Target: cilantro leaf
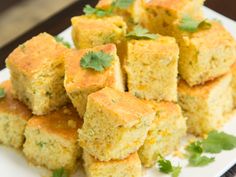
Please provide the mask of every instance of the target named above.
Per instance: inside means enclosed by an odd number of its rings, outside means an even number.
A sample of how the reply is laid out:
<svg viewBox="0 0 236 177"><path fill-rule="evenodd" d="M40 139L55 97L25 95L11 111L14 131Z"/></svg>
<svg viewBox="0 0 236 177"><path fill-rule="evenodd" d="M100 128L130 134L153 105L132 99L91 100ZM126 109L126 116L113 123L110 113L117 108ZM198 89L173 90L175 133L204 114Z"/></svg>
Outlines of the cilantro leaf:
<svg viewBox="0 0 236 177"><path fill-rule="evenodd" d="M158 36L155 34L148 33L150 32L146 29L140 26L136 26L133 31L129 32L126 36L126 37L134 39L157 39Z"/></svg>
<svg viewBox="0 0 236 177"><path fill-rule="evenodd" d="M87 15L91 15L93 14L99 17L103 17L106 16L111 15L113 11L113 7L110 8L106 10L101 9L97 8L94 8L89 5L86 5L83 10L83 12Z"/></svg>
<svg viewBox="0 0 236 177"><path fill-rule="evenodd" d="M65 41L62 37L56 36L54 37L57 42L60 43L61 43L68 48L71 48L71 46L69 42Z"/></svg>
<svg viewBox="0 0 236 177"><path fill-rule="evenodd" d="M114 4L115 7L122 9L126 9L131 5L133 5L131 4L135 1L133 0L116 0Z"/></svg>
<svg viewBox="0 0 236 177"><path fill-rule="evenodd" d="M215 160L215 158L210 158L206 156L202 156L201 154L196 154L192 155L189 159L189 164L192 166L203 166L207 165Z"/></svg>
<svg viewBox="0 0 236 177"><path fill-rule="evenodd" d="M211 24L205 20L201 21L198 21L187 15L184 15L180 22L179 27L180 30L191 32L195 32L200 28L209 29L211 26Z"/></svg>
<svg viewBox="0 0 236 177"><path fill-rule="evenodd" d="M113 60L113 57L111 55L107 54L102 51L96 52L91 51L87 53L82 57L82 58L80 62L80 66L87 69L88 68L92 69L96 71L100 71L100 72L105 70L106 68L110 67Z"/></svg>
<svg viewBox="0 0 236 177"><path fill-rule="evenodd" d="M0 98L4 98L6 94L4 88L0 88Z"/></svg>
<svg viewBox="0 0 236 177"><path fill-rule="evenodd" d="M159 157L162 159L158 160L158 162L159 170L164 173L168 174L171 173L172 177L178 177L180 173L182 168L179 166L173 166L171 163L171 161L165 159L161 156Z"/></svg>
<svg viewBox="0 0 236 177"><path fill-rule="evenodd" d="M203 156L202 153L203 153L202 142L198 141L197 141L195 142L194 142L187 146L186 149L189 154L189 165L194 166L203 166L207 165L215 160L213 159L215 158L210 158L206 156Z"/></svg>
<svg viewBox="0 0 236 177"><path fill-rule="evenodd" d="M207 138L208 139L206 139L202 141L203 149L205 152L214 153L219 153L223 150L231 150L235 148L236 148L236 136L230 135L223 132L211 131L213 132L210 132Z"/></svg>
<svg viewBox="0 0 236 177"><path fill-rule="evenodd" d="M194 142L187 146L186 149L190 154L201 154L203 151L202 147L202 143L199 141L195 141L197 142Z"/></svg>
<svg viewBox="0 0 236 177"><path fill-rule="evenodd" d="M64 169L65 168L59 168L61 169L57 169L53 171L52 177L69 177L69 172Z"/></svg>
<svg viewBox="0 0 236 177"><path fill-rule="evenodd" d="M170 173L174 170L173 169L171 162L168 160L162 159L158 161L159 168L161 172L166 173Z"/></svg>
<svg viewBox="0 0 236 177"><path fill-rule="evenodd" d="M181 172L182 168L183 167L178 166L177 167L173 167L172 177L178 177Z"/></svg>

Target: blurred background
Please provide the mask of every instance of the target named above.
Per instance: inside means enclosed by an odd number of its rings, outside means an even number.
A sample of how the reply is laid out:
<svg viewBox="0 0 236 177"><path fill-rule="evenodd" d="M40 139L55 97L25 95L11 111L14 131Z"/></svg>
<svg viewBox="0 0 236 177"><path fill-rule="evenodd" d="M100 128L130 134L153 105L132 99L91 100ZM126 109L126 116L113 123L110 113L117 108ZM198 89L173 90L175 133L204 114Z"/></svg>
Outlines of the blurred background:
<svg viewBox="0 0 236 177"><path fill-rule="evenodd" d="M37 24L44 21L63 9L64 9L73 3L78 0L0 0L0 28L1 26L0 33L0 48L14 39L27 31L33 27ZM235 4L236 0L206 0L206 5L211 8L235 20L236 20L236 12L235 8L236 8ZM88 0L80 0L86 2ZM98 0L93 0L96 1Z"/></svg>
<svg viewBox="0 0 236 177"><path fill-rule="evenodd" d="M70 5L71 4L77 0L0 0L0 36L0 48L5 44L9 42L18 36L22 34L37 24L53 15L54 14Z"/></svg>

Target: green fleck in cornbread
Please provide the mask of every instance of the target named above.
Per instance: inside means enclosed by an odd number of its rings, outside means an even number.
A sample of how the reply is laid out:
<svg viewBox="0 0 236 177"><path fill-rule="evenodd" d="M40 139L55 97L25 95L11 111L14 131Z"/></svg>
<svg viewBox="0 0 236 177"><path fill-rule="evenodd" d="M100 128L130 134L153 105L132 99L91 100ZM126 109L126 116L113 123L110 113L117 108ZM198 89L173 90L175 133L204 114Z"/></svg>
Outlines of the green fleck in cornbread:
<svg viewBox="0 0 236 177"><path fill-rule="evenodd" d="M149 104L151 104L156 112L156 116L153 122L149 131L146 139L143 145L138 152L143 165L146 167L150 167L156 164L158 160L160 155L165 156L171 153L176 150L179 145L180 141L186 134L187 129L186 122L186 118L183 117L181 109L178 105L170 102L159 102L149 101Z"/></svg>
<svg viewBox="0 0 236 177"><path fill-rule="evenodd" d="M0 88L4 88L5 96L2 98L0 98L0 143L11 146L16 148L20 148L23 145L24 141L24 132L27 122L31 116L31 112L30 111L24 104L13 98L12 91L12 87L10 81L6 81L0 84Z"/></svg>
<svg viewBox="0 0 236 177"><path fill-rule="evenodd" d="M65 53L69 50L62 44L57 42L53 37L46 33L42 33L37 36L31 39L15 49L8 57L6 61L8 69L10 69L11 79L13 86L14 96L24 103L32 110L34 115L43 115L48 113L67 103L68 99L65 91L63 83L64 79L64 59Z"/></svg>
<svg viewBox="0 0 236 177"><path fill-rule="evenodd" d="M203 19L202 7L204 0L150 0L144 4L145 13L141 16L140 22L144 27L148 28L151 32L158 33L165 35L171 35L171 32L173 24L176 20L180 20L183 16L184 15L188 15L193 18L202 19Z"/></svg>
<svg viewBox="0 0 236 177"><path fill-rule="evenodd" d="M75 170L76 165L76 161L81 154L81 150L77 142L78 136L77 131L82 125L82 119L79 118L75 109L71 106L66 106L45 116L35 116L31 118L26 127L25 133L26 141L23 147L23 151L28 160L33 163L37 165L45 166L49 169L53 170L61 168L71 171Z"/></svg>
<svg viewBox="0 0 236 177"><path fill-rule="evenodd" d="M99 90L107 86L114 88L121 91L124 91L124 86L120 64L119 59L116 53L116 46L113 44L106 44L108 45L98 46L90 49L76 50L72 50L66 58L65 61L65 80L64 84L67 92L73 104L77 109L82 118L86 109L87 97L89 94ZM90 50L95 52L102 51L112 56L113 58L112 62L110 67L105 70L101 72L95 71L91 69L81 68L80 62L84 55L86 55Z"/></svg>
<svg viewBox="0 0 236 177"><path fill-rule="evenodd" d="M71 18L72 26L72 36L75 46L80 49L86 48L90 48L96 46L110 43L114 43L118 45L121 44L124 39L126 32L126 25L122 17L116 16L111 16L103 17L99 18L93 15L82 15L84 16L79 16Z"/></svg>
<svg viewBox="0 0 236 177"><path fill-rule="evenodd" d="M177 101L177 80L178 70L177 72L178 65L179 49L177 44L174 38L168 37L160 36L155 40L132 40L128 41L127 52L127 57L125 66L127 73L127 79L129 92L138 97L148 99L153 99L158 101L162 100L173 101Z"/></svg>
<svg viewBox="0 0 236 177"><path fill-rule="evenodd" d="M232 74L232 80L231 84L232 88L232 92L234 104L234 107L236 107L236 64L235 62L231 68Z"/></svg>
<svg viewBox="0 0 236 177"><path fill-rule="evenodd" d="M146 137L147 133L154 118L155 112L150 106L146 104L142 101L128 93L121 92L107 87L97 92L93 93L88 96L88 101L86 111L84 118L84 123L82 128L79 132L79 140L80 146L84 149L90 154L101 161L108 161L112 159L123 159L129 156L128 155L137 151L143 143Z"/></svg>
<svg viewBox="0 0 236 177"><path fill-rule="evenodd" d="M184 116L188 117L187 122L188 132L193 134L202 136L209 133L210 131L218 128L224 123L226 119L224 116L225 113L232 111L233 103L231 85L232 73L227 74L222 76L212 81L207 82L203 85L191 87L185 82L181 79L178 86L178 91L179 103L183 111Z"/></svg>
<svg viewBox="0 0 236 177"><path fill-rule="evenodd" d="M188 84L192 86L205 83L205 82L213 79L229 71L236 58L236 43L232 36L226 30L221 24L215 21L211 21L211 27L207 29L200 29L196 32L192 33L185 32L178 29L175 34L180 45L179 72L181 76Z"/></svg>
<svg viewBox="0 0 236 177"><path fill-rule="evenodd" d="M84 150L83 154L84 166L87 176L88 177L141 177L142 175L142 168L140 160L137 153L132 154L130 155L126 158L122 160L113 160L106 162L99 161L97 160L86 152Z"/></svg>

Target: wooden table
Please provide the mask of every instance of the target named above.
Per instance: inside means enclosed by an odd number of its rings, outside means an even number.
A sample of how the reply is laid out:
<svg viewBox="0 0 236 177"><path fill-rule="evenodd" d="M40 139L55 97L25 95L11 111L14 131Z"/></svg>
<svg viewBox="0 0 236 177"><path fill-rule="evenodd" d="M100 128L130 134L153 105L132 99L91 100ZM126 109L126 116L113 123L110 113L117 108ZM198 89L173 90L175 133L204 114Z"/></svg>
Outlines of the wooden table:
<svg viewBox="0 0 236 177"><path fill-rule="evenodd" d="M34 27L24 34L20 36L6 45L4 47L0 48L0 69L3 69L5 66L5 59L13 49L17 47L20 44L41 32L45 32L45 31L53 35L56 35L71 25L70 22L71 17L82 14L82 10L85 5L88 4L95 5L97 1L95 0L79 0L77 1L48 19ZM236 20L236 0L206 0L206 1L205 5L214 10L232 19ZM230 169L227 173L226 173L221 177L235 177L236 175L236 165Z"/></svg>

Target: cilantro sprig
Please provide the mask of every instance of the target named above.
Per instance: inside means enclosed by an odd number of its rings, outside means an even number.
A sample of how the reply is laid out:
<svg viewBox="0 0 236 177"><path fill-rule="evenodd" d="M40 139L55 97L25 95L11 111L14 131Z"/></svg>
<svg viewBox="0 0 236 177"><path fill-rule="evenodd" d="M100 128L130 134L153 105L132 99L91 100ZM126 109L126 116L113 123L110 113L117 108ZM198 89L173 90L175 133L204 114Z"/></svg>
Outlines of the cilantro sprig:
<svg viewBox="0 0 236 177"><path fill-rule="evenodd" d="M5 97L6 94L4 88L0 88L0 99Z"/></svg>
<svg viewBox="0 0 236 177"><path fill-rule="evenodd" d="M83 10L83 12L87 15L91 15L93 14L99 17L108 16L112 14L113 10L114 9L110 8L106 10L98 8L94 8L89 5L86 5Z"/></svg>
<svg viewBox="0 0 236 177"><path fill-rule="evenodd" d="M65 41L63 37L57 36L54 37L57 42L60 43L61 43L68 48L71 48L71 46L69 42Z"/></svg>
<svg viewBox="0 0 236 177"><path fill-rule="evenodd" d="M126 36L127 38L136 39L157 39L158 35L149 33L150 32L146 29L138 25L138 26L135 27L133 31L129 32Z"/></svg>
<svg viewBox="0 0 236 177"><path fill-rule="evenodd" d="M102 72L103 71L107 68L111 66L113 59L114 58L110 55L102 51L94 52L95 51L90 51L84 55L80 61L80 65L82 68L89 69L87 68L92 69L96 71Z"/></svg>
<svg viewBox="0 0 236 177"><path fill-rule="evenodd" d="M224 150L231 150L235 148L236 148L236 136L235 136L222 132L213 131L209 133L207 139L203 140L202 142L202 146L204 151L210 153L219 153Z"/></svg>
<svg viewBox="0 0 236 177"><path fill-rule="evenodd" d="M122 9L127 9L127 8L131 6L129 5L132 5L134 1L135 0L117 0L113 2L114 5L112 6L116 6L114 7Z"/></svg>
<svg viewBox="0 0 236 177"><path fill-rule="evenodd" d="M161 156L160 155L160 160L158 160L158 164L159 168L160 171L167 174L171 174L172 177L178 177L180 173L182 168L179 166L173 166L171 162L171 161L165 159Z"/></svg>
<svg viewBox="0 0 236 177"><path fill-rule="evenodd" d="M232 135L227 134L223 132L222 132L213 131L209 133L207 138L201 141L194 142L187 146L186 149L188 153L189 159L189 164L192 166L203 166L207 165L215 160L215 158L213 157L208 157L202 154L205 152L208 153L219 153L224 150L231 150L234 148L236 148L236 137Z"/></svg>
<svg viewBox="0 0 236 177"><path fill-rule="evenodd" d="M135 1L133 0L114 0L111 4L111 6L107 9L96 8L95 6L95 8L89 5L86 5L83 10L83 12L87 15L93 15L91 14L98 16L98 17L102 17L112 15L115 9L126 9Z"/></svg>
<svg viewBox="0 0 236 177"><path fill-rule="evenodd" d="M189 161L189 165L192 166L196 166L194 167L201 166L205 166L209 164L210 163L214 162L215 158L213 157L209 157L199 154L194 154L190 156Z"/></svg>
<svg viewBox="0 0 236 177"><path fill-rule="evenodd" d="M52 177L69 177L69 172L63 168L59 168L61 169L57 169L53 171Z"/></svg>
<svg viewBox="0 0 236 177"><path fill-rule="evenodd" d="M183 31L191 32L195 32L200 28L208 29L212 26L211 25L207 20L200 21L196 20L191 17L187 15L184 15L179 24L179 29Z"/></svg>

